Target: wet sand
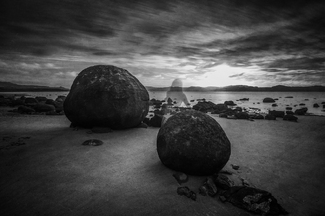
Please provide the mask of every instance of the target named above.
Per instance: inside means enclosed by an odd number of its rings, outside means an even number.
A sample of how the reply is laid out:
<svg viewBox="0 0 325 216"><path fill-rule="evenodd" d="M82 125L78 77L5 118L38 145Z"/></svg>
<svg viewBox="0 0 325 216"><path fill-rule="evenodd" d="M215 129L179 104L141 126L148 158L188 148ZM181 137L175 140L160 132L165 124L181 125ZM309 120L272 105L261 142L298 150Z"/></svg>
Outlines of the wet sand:
<svg viewBox="0 0 325 216"><path fill-rule="evenodd" d="M2 115L0 119L0 147L8 147L0 149L0 197L1 201L0 208L1 215L226 215L251 215L245 211L237 208L228 203L222 203L219 199L197 195L197 202L176 194L178 184L172 175L174 171L162 166L157 155L155 141L159 128L139 128L102 134L90 134L88 129L73 130L65 116ZM232 154L225 168L233 172L236 177L243 178L252 185L270 192L277 198L279 203L292 215L324 215L325 173L325 117L299 116L298 123L284 121L280 119L275 121L259 120L252 121L223 119L215 116L215 118L224 129L232 145ZM190 180L184 184L196 192L205 178L201 177L189 176ZM86 139L100 139L105 143L100 146L85 146L81 145ZM230 164L236 164L240 166L238 171L232 169ZM24 145L10 146L19 140Z"/></svg>

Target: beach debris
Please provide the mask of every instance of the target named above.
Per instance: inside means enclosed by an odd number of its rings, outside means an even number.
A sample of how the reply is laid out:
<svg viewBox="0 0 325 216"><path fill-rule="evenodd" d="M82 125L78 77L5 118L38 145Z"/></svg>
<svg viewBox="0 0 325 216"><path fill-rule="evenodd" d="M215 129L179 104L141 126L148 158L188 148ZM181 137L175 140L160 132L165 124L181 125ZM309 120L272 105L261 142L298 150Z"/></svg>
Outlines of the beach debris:
<svg viewBox="0 0 325 216"><path fill-rule="evenodd" d="M208 195L212 197L213 197L217 194L218 190L216 185L214 181L211 177L207 177L203 184L202 185L199 189L199 193L204 196Z"/></svg>
<svg viewBox="0 0 325 216"><path fill-rule="evenodd" d="M227 190L233 186L234 186L234 182L225 175L221 174L218 174L214 176L214 182L217 187L223 190Z"/></svg>
<svg viewBox="0 0 325 216"><path fill-rule="evenodd" d="M234 170L238 170L240 168L239 165L233 164L231 164L231 165Z"/></svg>
<svg viewBox="0 0 325 216"><path fill-rule="evenodd" d="M224 202L227 201L238 207L257 214L266 215L287 215L288 213L277 201L272 194L266 191L259 189L251 187L241 186L233 186L228 190L221 193L219 199Z"/></svg>
<svg viewBox="0 0 325 216"><path fill-rule="evenodd" d="M178 184L180 184L184 183L188 181L188 177L185 173L177 172L178 173L174 173L172 176L177 180Z"/></svg>
<svg viewBox="0 0 325 216"><path fill-rule="evenodd" d="M94 133L108 133L113 131L111 128L107 127L94 127L90 130Z"/></svg>
<svg viewBox="0 0 325 216"><path fill-rule="evenodd" d="M283 119L284 120L291 121L295 121L296 123L298 119L299 118L293 115L288 114L284 116Z"/></svg>
<svg viewBox="0 0 325 216"><path fill-rule="evenodd" d="M272 98L267 97L263 99L263 103L273 103L276 101Z"/></svg>
<svg viewBox="0 0 325 216"><path fill-rule="evenodd" d="M82 143L82 145L94 146L98 146L103 144L103 141L96 139L89 139L91 140L87 140Z"/></svg>
<svg viewBox="0 0 325 216"><path fill-rule="evenodd" d="M230 142L222 128L216 120L210 116L201 112L193 110L187 110L173 115L168 120L160 129L157 136L157 149L159 158L164 165L172 169L191 175L211 175L221 170L229 160L230 154Z"/></svg>
<svg viewBox="0 0 325 216"><path fill-rule="evenodd" d="M196 201L196 193L192 191L186 186L182 187L178 187L177 190L177 194L181 196L185 196L195 201Z"/></svg>

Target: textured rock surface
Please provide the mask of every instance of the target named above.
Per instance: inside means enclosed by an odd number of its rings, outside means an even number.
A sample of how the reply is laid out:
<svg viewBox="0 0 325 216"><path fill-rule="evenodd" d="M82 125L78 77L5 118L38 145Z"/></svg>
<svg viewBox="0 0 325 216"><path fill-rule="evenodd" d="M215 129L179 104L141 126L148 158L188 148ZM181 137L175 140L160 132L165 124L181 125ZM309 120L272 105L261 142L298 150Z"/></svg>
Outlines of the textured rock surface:
<svg viewBox="0 0 325 216"><path fill-rule="evenodd" d="M157 138L157 150L160 159L164 165L170 168L187 174L198 175L208 175L216 173L222 169L229 159L231 151L230 143L224 131L216 120L206 114L192 110L178 113L170 117L160 129Z"/></svg>
<svg viewBox="0 0 325 216"><path fill-rule="evenodd" d="M69 120L76 125L87 127L92 127L96 126L103 127L109 127L115 129L122 129L134 127L140 124L147 114L149 107L149 95L145 87L131 74L126 70L114 66L104 65L98 65L84 69L76 78L73 83L70 91L64 102L64 112Z"/></svg>

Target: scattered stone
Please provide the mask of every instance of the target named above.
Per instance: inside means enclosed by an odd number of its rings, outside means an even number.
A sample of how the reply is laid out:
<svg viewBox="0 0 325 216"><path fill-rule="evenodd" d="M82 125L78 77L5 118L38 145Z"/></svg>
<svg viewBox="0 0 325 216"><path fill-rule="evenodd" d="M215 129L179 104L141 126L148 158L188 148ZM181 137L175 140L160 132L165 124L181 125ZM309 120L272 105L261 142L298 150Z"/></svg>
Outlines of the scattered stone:
<svg viewBox="0 0 325 216"><path fill-rule="evenodd" d="M219 173L229 175L230 175L234 174L230 171L225 169L221 169L223 170L219 171Z"/></svg>
<svg viewBox="0 0 325 216"><path fill-rule="evenodd" d="M301 103L300 102L299 106L305 106L307 104Z"/></svg>
<svg viewBox="0 0 325 216"><path fill-rule="evenodd" d="M321 102L321 104L325 104L325 102Z"/></svg>
<svg viewBox="0 0 325 216"><path fill-rule="evenodd" d="M263 99L263 103L273 103L276 101L273 99L268 97Z"/></svg>
<svg viewBox="0 0 325 216"><path fill-rule="evenodd" d="M264 116L260 114L256 114L250 117L253 119L264 119Z"/></svg>
<svg viewBox="0 0 325 216"><path fill-rule="evenodd" d="M245 179L244 178L240 178L242 185L242 186L246 186L249 187L250 186L249 182Z"/></svg>
<svg viewBox="0 0 325 216"><path fill-rule="evenodd" d="M96 139L89 139L91 140L87 140L82 143L82 145L97 146L104 144L103 143L103 141Z"/></svg>
<svg viewBox="0 0 325 216"><path fill-rule="evenodd" d="M223 190L227 190L231 188L233 185L234 187L234 182L225 175L221 174L219 174L214 177L214 181L217 187Z"/></svg>
<svg viewBox="0 0 325 216"><path fill-rule="evenodd" d="M32 108L34 108L36 112L46 112L55 111L55 107L53 105L45 104L41 104L39 103Z"/></svg>
<svg viewBox="0 0 325 216"><path fill-rule="evenodd" d="M211 177L207 177L205 181L202 186L204 186L207 190L207 195L212 196L210 197L214 197L217 193L218 191L217 187L214 182L212 178Z"/></svg>
<svg viewBox="0 0 325 216"><path fill-rule="evenodd" d="M98 65L89 67L80 72L73 82L69 93L64 102L64 110L65 114L70 121L80 126L88 128L97 126L100 127L108 127L114 129L125 129L135 127L141 123L148 113L149 105L149 95L147 89L138 81L139 80L126 70L110 65Z"/></svg>
<svg viewBox="0 0 325 216"><path fill-rule="evenodd" d="M236 104L232 101L225 101L224 104L228 106L235 106Z"/></svg>
<svg viewBox="0 0 325 216"><path fill-rule="evenodd" d="M309 109L305 107L300 109L295 110L294 114L299 115L305 115L308 110Z"/></svg>
<svg viewBox="0 0 325 216"><path fill-rule="evenodd" d="M295 113L292 111L286 111L286 114L289 115L293 115Z"/></svg>
<svg viewBox="0 0 325 216"><path fill-rule="evenodd" d="M293 115L288 115L288 114L284 116L283 119L284 120L291 121L295 121L296 123L298 119L299 118Z"/></svg>
<svg viewBox="0 0 325 216"><path fill-rule="evenodd" d="M114 131L110 128L106 127L94 127L90 130L94 133L108 133Z"/></svg>
<svg viewBox="0 0 325 216"><path fill-rule="evenodd" d="M159 130L157 138L157 149L160 160L165 166L178 171L193 175L211 175L221 170L229 159L231 151L230 143L223 129L215 119L204 113L192 110L181 112L170 117L166 123Z"/></svg>
<svg viewBox="0 0 325 216"><path fill-rule="evenodd" d="M288 213L282 206L278 204L277 200L272 196L272 194L266 191L251 187L241 186L233 186L228 190L220 195L225 198L219 198L229 202L238 207L246 210L253 213L263 215L287 215Z"/></svg>
<svg viewBox="0 0 325 216"><path fill-rule="evenodd" d="M44 100L44 103L47 99L47 98L42 96L38 96L34 98L39 102L43 102Z"/></svg>
<svg viewBox="0 0 325 216"><path fill-rule="evenodd" d="M208 190L207 186L203 185L199 187L199 194L204 195L202 196L207 196L208 194Z"/></svg>
<svg viewBox="0 0 325 216"><path fill-rule="evenodd" d="M284 98L293 98L293 96L287 96Z"/></svg>
<svg viewBox="0 0 325 216"><path fill-rule="evenodd" d="M238 119L249 119L249 114L245 112L239 112L235 114L235 117Z"/></svg>
<svg viewBox="0 0 325 216"><path fill-rule="evenodd" d="M269 114L274 115L272 116L283 118L283 117L285 114L285 112L283 111L275 111L277 110L270 111L269 109Z"/></svg>
<svg viewBox="0 0 325 216"><path fill-rule="evenodd" d="M31 114L32 113L36 111L33 109L33 108L25 106L19 106L18 108L18 112L22 114Z"/></svg>
<svg viewBox="0 0 325 216"><path fill-rule="evenodd" d="M227 118L229 116L225 113L222 113L218 115L220 116L218 117L223 118Z"/></svg>
<svg viewBox="0 0 325 216"><path fill-rule="evenodd" d="M239 165L233 164L231 164L231 165L234 170L238 170L240 168Z"/></svg>
<svg viewBox="0 0 325 216"><path fill-rule="evenodd" d="M192 191L186 186L184 187L178 187L177 190L178 195L183 196L185 196L195 201L196 201L196 193Z"/></svg>
<svg viewBox="0 0 325 216"><path fill-rule="evenodd" d="M279 105L275 104L272 104L272 107L277 107Z"/></svg>
<svg viewBox="0 0 325 216"><path fill-rule="evenodd" d="M275 116L271 114L267 114L265 117L266 120L276 120L276 117Z"/></svg>
<svg viewBox="0 0 325 216"><path fill-rule="evenodd" d="M249 101L249 98L240 98L242 99L238 99L241 101Z"/></svg>
<svg viewBox="0 0 325 216"><path fill-rule="evenodd" d="M186 183L188 181L188 177L185 173L177 172L178 173L174 173L173 176L177 181L179 184Z"/></svg>
<svg viewBox="0 0 325 216"><path fill-rule="evenodd" d="M286 110L292 110L292 107L286 107Z"/></svg>
<svg viewBox="0 0 325 216"><path fill-rule="evenodd" d="M312 106L315 108L321 107L319 105L319 104L316 103Z"/></svg>
<svg viewBox="0 0 325 216"><path fill-rule="evenodd" d="M24 105L29 105L30 106L38 104L38 101L34 98L28 97L30 98L26 98L24 102L26 104Z"/></svg>
<svg viewBox="0 0 325 216"><path fill-rule="evenodd" d="M204 101L200 102L200 101L192 107L194 108L192 109L206 113L209 112L217 112L215 111L221 112L227 110L227 105L223 104L214 104L213 102L209 101ZM218 114L220 113L216 113L214 114Z"/></svg>

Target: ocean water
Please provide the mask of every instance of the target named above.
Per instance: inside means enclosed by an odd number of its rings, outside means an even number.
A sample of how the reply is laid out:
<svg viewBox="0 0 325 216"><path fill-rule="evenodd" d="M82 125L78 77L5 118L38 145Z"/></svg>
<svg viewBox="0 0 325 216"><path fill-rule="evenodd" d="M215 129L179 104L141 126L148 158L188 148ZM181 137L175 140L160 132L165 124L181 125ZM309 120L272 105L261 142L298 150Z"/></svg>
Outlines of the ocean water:
<svg viewBox="0 0 325 216"><path fill-rule="evenodd" d="M192 106L197 103L197 99L201 99L205 98L207 101L211 101L216 104L231 100L239 106L245 108L257 108L261 110L261 113L266 113L270 110L277 110L284 111L287 106L293 107L293 111L299 108L306 107L308 108L308 113L316 115L321 115L325 116L325 109L321 103L325 101L325 92L184 92L186 95L189 101L194 100L191 104ZM22 94L34 97L37 96L44 96L50 99L56 99L58 95L63 95L67 96L68 92L9 92L0 94L15 94L17 95ZM149 91L150 99L154 98L160 100L164 100L166 96L166 92L162 91ZM272 103L264 103L262 102L265 97L269 97L274 99L277 98L276 104L279 105L276 107L272 107ZM317 103L321 106L318 108L313 108L313 104ZM249 98L249 101L237 101L242 98ZM292 96L294 98L285 98L288 96ZM299 105L303 103L304 105Z"/></svg>

